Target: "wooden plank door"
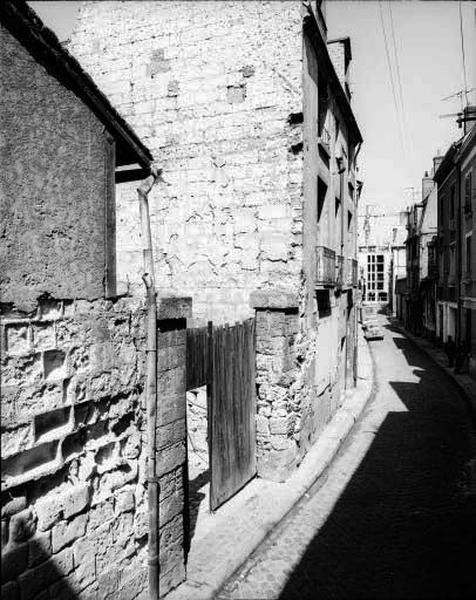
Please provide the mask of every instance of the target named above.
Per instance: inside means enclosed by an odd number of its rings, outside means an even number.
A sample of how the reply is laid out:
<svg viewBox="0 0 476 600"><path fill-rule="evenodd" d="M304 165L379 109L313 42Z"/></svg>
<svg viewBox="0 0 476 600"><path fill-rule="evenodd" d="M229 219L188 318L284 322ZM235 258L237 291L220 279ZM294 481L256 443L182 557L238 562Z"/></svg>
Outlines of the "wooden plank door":
<svg viewBox="0 0 476 600"><path fill-rule="evenodd" d="M208 400L209 408L209 444L211 477L210 492L210 509L215 510L244 486L256 473L256 417L255 354L255 322L253 318L231 327L227 325L213 328L213 333L209 336L210 376Z"/></svg>

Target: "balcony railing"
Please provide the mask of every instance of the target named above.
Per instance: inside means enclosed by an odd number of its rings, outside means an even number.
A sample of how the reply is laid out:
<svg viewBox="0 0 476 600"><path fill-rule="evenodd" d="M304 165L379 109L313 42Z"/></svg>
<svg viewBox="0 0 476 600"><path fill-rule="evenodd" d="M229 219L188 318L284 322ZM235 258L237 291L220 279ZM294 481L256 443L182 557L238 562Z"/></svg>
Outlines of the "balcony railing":
<svg viewBox="0 0 476 600"><path fill-rule="evenodd" d="M346 265L345 281L347 287L358 287L358 260L351 258L347 258Z"/></svg>
<svg viewBox="0 0 476 600"><path fill-rule="evenodd" d="M345 284L345 266L344 257L341 255L336 255L336 269L335 278L336 286L341 287Z"/></svg>
<svg viewBox="0 0 476 600"><path fill-rule="evenodd" d="M335 286L336 266L336 256L333 250L324 246L316 246L316 285L321 286Z"/></svg>
<svg viewBox="0 0 476 600"><path fill-rule="evenodd" d="M348 258L347 259L346 263L345 278L346 286L348 287L352 287L353 283L352 264L352 260L354 259Z"/></svg>

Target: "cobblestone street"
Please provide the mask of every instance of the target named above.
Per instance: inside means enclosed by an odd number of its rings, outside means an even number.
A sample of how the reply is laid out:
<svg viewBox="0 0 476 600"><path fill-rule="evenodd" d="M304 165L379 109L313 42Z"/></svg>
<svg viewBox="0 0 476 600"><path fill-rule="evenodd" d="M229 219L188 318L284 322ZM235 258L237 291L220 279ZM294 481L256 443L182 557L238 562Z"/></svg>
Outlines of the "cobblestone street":
<svg viewBox="0 0 476 600"><path fill-rule="evenodd" d="M373 397L357 426L340 451L323 481L319 481L306 498L256 552L217 596L220 600L263 598L297 599L308 598L436 598L476 597L476 581L474 575L474 558L476 554L476 509L474 498L468 495L467 463L474 454L474 433L469 412L456 386L443 371L385 320L385 340L371 343L376 370L376 384Z"/></svg>

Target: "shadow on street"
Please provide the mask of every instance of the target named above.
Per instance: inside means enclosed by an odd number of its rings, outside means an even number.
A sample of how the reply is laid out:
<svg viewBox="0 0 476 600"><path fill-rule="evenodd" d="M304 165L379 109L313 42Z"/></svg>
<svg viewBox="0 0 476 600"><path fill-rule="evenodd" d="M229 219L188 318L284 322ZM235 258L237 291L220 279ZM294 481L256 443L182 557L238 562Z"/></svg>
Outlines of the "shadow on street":
<svg viewBox="0 0 476 600"><path fill-rule="evenodd" d="M467 493L469 484L466 464L474 454L474 435L465 403L454 384L420 351L405 337L393 337L393 342L402 351L418 382L390 381L390 385L407 408L407 412L390 412L381 425L367 453L323 527L309 545L300 563L290 577L280 596L280 600L314 598L476 598L476 502Z"/></svg>

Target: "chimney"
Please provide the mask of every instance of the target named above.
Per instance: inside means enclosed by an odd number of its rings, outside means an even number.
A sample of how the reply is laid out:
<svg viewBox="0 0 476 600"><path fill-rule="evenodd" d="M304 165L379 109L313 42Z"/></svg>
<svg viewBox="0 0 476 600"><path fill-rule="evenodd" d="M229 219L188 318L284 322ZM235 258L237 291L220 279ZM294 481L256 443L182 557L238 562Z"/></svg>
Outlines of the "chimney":
<svg viewBox="0 0 476 600"><path fill-rule="evenodd" d="M434 184L433 178L428 176L428 171L425 171L424 177L422 179L422 201L423 201L428 197L431 192L433 188Z"/></svg>
<svg viewBox="0 0 476 600"><path fill-rule="evenodd" d="M349 100L351 95L348 80L349 65L352 59L350 38L347 37L337 39L328 41L327 44L328 52L338 78Z"/></svg>
<svg viewBox="0 0 476 600"><path fill-rule="evenodd" d="M438 149L437 154L433 159L433 176L435 175L440 165L444 158L444 155L441 155L441 151L439 150Z"/></svg>
<svg viewBox="0 0 476 600"><path fill-rule="evenodd" d="M464 135L466 135L476 124L476 106L472 105L467 105L463 110L463 114L462 118Z"/></svg>

